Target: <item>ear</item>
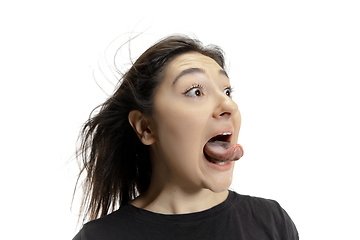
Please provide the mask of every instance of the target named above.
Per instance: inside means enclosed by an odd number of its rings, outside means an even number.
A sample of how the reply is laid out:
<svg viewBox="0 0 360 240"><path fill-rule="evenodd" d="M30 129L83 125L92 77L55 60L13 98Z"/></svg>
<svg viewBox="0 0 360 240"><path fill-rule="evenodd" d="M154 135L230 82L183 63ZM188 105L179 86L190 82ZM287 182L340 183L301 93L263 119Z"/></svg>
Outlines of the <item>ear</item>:
<svg viewBox="0 0 360 240"><path fill-rule="evenodd" d="M141 112L137 110L133 110L129 112L128 119L131 126L132 126L140 140L144 145L150 145L154 143L156 139L155 138L154 134L151 130L149 124L149 122Z"/></svg>

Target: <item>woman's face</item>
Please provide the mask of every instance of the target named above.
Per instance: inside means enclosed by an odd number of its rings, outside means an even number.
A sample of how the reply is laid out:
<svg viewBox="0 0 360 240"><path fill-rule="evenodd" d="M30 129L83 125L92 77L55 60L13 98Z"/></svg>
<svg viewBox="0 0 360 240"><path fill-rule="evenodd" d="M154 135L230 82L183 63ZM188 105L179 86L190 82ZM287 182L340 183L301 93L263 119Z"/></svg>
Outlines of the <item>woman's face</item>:
<svg viewBox="0 0 360 240"><path fill-rule="evenodd" d="M238 134L240 129L241 119L237 104L231 98L231 89L228 77L222 68L212 59L196 52L192 52L178 56L169 63L166 68L163 81L156 92L154 103L154 114L152 118L152 131L156 140L151 146L150 151L153 164L153 173L166 182L182 187L195 190L201 188L209 189L215 192L225 191L231 184L234 165L233 161L223 165L212 163L205 158L204 151L204 145L213 137L220 134L231 134L229 141L237 144Z"/></svg>

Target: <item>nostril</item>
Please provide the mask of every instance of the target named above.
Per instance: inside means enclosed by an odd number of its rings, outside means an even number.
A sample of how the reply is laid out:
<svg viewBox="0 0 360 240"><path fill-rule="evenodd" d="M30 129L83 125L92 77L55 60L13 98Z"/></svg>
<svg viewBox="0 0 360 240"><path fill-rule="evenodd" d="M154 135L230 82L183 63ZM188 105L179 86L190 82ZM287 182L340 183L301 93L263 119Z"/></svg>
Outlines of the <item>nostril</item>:
<svg viewBox="0 0 360 240"><path fill-rule="evenodd" d="M229 112L224 112L219 115L220 116L229 115L230 117L231 113Z"/></svg>
<svg viewBox="0 0 360 240"><path fill-rule="evenodd" d="M216 109L214 109L213 116L215 118L221 117L222 118L231 118L233 115L237 110L237 106L235 102L233 101L228 97L224 95L222 95L222 97L224 96L226 97L226 101L221 100L223 101L218 102L219 105L216 106Z"/></svg>

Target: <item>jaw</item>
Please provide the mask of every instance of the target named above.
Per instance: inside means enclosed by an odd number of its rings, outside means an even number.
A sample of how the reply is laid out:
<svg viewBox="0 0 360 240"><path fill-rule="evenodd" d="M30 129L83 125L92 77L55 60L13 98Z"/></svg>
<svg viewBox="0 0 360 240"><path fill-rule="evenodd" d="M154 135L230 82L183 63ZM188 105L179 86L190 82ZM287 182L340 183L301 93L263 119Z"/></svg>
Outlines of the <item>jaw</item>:
<svg viewBox="0 0 360 240"><path fill-rule="evenodd" d="M232 182L234 163L233 160L223 165L221 165L209 162L205 155L203 150L206 143L212 138L221 133L228 132L232 135L224 137L225 141L237 142L237 133L233 129L232 125L229 124L228 126L214 131L214 124L210 125L206 124L193 128L191 130L183 131L178 130L170 135L178 137L176 139L163 137L169 135L169 129L160 132L158 139L160 139L150 146L150 150L153 168L153 173L157 175L158 184L162 185L173 184L188 188L195 189L203 188L211 190L213 192L221 192L228 189ZM172 144L175 142L181 143L181 147L177 144ZM189 142L189 135L193 136ZM192 135L195 131L197 135Z"/></svg>
<svg viewBox="0 0 360 240"><path fill-rule="evenodd" d="M201 168L200 169L203 176L203 187L217 193L224 191L228 189L232 182L233 173L235 162L231 161L224 165L220 165L213 163L209 162L206 158L204 154L202 154Z"/></svg>
<svg viewBox="0 0 360 240"><path fill-rule="evenodd" d="M236 126L235 129L231 128L225 128L221 130L213 132L213 134L207 139L203 143L200 155L201 161L201 171L204 176L204 187L214 192L221 192L227 190L230 186L232 182L233 176L233 172L235 164L235 161L227 161L223 162L217 161L213 161L204 153L204 148L207 142L215 140L220 140L230 144L237 144L237 141L239 129ZM222 133L230 133L232 134L218 135Z"/></svg>

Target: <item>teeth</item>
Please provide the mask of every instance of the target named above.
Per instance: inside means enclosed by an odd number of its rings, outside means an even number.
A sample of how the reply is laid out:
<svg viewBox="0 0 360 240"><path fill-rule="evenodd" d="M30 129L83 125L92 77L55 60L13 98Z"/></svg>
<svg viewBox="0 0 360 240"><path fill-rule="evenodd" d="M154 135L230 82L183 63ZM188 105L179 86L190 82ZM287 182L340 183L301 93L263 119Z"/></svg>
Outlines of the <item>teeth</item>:
<svg viewBox="0 0 360 240"><path fill-rule="evenodd" d="M216 162L217 165L224 165L228 163L228 161L226 162Z"/></svg>
<svg viewBox="0 0 360 240"><path fill-rule="evenodd" d="M229 132L225 132L227 133L221 133L218 135L231 135L231 133Z"/></svg>

